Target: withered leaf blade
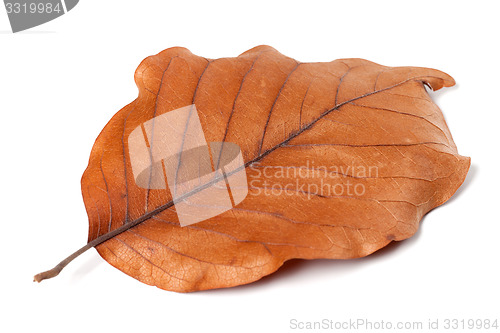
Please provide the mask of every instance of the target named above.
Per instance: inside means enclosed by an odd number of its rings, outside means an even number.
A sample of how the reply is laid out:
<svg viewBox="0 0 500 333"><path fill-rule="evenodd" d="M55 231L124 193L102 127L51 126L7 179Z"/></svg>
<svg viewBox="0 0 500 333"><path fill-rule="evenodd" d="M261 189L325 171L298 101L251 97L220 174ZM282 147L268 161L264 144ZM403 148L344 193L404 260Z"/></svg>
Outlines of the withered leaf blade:
<svg viewBox="0 0 500 333"><path fill-rule="evenodd" d="M89 242L100 240L96 248L101 256L113 266L142 282L172 291L185 292L234 286L252 282L275 271L287 260L294 258L323 258L342 259L366 256L394 241L404 240L415 233L424 214L447 201L465 179L471 159L459 155L443 116L426 91L425 84L435 90L454 85L454 80L445 73L433 69L410 67L386 67L361 59L345 59L324 63L300 63L267 46L258 46L235 58L207 59L194 55L184 48L171 48L144 60L134 74L140 95L111 119L97 139L91 153L89 164L82 178L82 191L89 218ZM248 194L224 213L181 227L180 208L176 209L172 192L162 181L152 186L152 179L163 179L161 162L140 182L134 173L129 136L137 127L147 133L146 122L189 105L196 109L205 140L209 143L228 142L239 148L248 182ZM112 238L103 242L102 237L111 233Z"/></svg>

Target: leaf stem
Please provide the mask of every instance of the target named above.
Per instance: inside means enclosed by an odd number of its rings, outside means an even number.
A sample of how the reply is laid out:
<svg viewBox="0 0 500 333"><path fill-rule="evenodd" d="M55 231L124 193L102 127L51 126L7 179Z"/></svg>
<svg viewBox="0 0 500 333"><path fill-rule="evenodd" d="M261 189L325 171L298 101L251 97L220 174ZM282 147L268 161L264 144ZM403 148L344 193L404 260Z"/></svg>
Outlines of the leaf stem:
<svg viewBox="0 0 500 333"><path fill-rule="evenodd" d="M47 271L42 272L34 276L34 282L40 282L46 279L52 278L58 275L62 270L66 266L73 260L85 252L89 249L94 247L104 242L141 223L162 211L172 206L175 204L171 201L161 206L137 219L130 222L124 224L118 228L98 237L95 239L89 242L84 246L66 258L58 264L53 268Z"/></svg>

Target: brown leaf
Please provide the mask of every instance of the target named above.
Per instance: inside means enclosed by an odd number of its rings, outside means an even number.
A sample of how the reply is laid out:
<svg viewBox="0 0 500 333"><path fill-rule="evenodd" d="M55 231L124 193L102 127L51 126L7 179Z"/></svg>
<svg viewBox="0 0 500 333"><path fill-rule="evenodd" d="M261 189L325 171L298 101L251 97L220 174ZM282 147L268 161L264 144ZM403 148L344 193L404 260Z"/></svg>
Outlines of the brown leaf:
<svg viewBox="0 0 500 333"><path fill-rule="evenodd" d="M183 48L171 48L144 60L134 74L140 97L116 114L99 135L92 150L88 167L82 178L82 191L89 218L89 247L96 245L99 254L113 266L142 282L168 290L183 292L234 286L252 282L275 271L287 260L293 258L323 258L342 259L366 256L394 241L406 239L415 233L424 214L448 200L464 180L471 160L459 155L443 116L426 91L424 84L435 90L454 85L454 80L445 73L433 69L410 67L386 67L361 59L346 59L323 63L300 63L267 46L258 46L237 57L211 60L196 56ZM249 184L246 198L230 210L201 222L181 227L170 189L147 189L137 185L131 163L129 137L132 131L153 118L194 103L207 142L232 142L240 147Z"/></svg>

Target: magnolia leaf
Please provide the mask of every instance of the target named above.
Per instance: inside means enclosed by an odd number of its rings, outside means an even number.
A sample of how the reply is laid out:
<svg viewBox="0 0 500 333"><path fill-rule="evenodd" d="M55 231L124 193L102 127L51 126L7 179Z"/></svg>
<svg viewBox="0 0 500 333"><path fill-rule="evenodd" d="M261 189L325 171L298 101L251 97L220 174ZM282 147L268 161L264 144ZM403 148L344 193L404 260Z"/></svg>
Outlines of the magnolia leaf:
<svg viewBox="0 0 500 333"><path fill-rule="evenodd" d="M171 48L144 60L136 70L135 80L139 90L138 98L118 112L105 127L94 144L88 166L82 178L82 192L89 219L89 243L53 269L35 276L37 281L54 276L70 261L88 248L95 247L101 256L113 266L140 281L166 290L185 292L235 286L252 282L275 271L286 261L293 258L313 259L318 258L345 259L366 256L394 241L405 240L415 234L423 215L447 201L464 181L471 159L459 155L441 111L432 101L425 87L435 90L455 84L449 75L434 69L411 67L385 67L363 59L345 59L324 63L300 63L267 46L258 46L235 58L207 59L194 55L184 48Z"/></svg>

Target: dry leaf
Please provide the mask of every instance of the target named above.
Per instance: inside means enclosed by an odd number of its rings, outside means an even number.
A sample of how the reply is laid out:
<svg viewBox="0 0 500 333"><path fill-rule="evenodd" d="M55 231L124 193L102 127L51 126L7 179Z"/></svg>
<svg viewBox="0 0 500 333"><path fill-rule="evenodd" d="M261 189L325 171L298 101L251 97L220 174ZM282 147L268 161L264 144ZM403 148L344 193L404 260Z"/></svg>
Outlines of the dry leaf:
<svg viewBox="0 0 500 333"><path fill-rule="evenodd" d="M258 46L237 57L211 60L196 56L183 48L171 48L144 60L134 74L140 97L116 114L99 135L92 150L88 167L82 178L82 190L90 224L88 245L54 269L36 277L37 281L56 275L69 261L88 248L95 246L101 256L113 266L142 282L168 290L185 292L234 286L252 282L277 270L286 260L294 258L325 258L342 259L366 256L394 241L406 239L415 233L424 214L448 200L465 179L471 159L459 155L443 116L426 91L424 84L435 90L454 85L454 80L445 73L433 69L410 67L386 67L361 59L346 59L323 63L300 63L267 46ZM169 188L140 186L130 155L130 134L136 129L146 131L144 123L190 104L195 106L206 142L232 142L240 147L248 182L248 193L243 201L227 211L203 221L182 227Z"/></svg>

